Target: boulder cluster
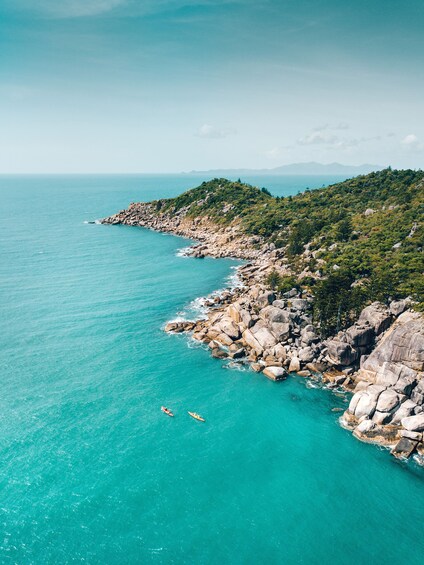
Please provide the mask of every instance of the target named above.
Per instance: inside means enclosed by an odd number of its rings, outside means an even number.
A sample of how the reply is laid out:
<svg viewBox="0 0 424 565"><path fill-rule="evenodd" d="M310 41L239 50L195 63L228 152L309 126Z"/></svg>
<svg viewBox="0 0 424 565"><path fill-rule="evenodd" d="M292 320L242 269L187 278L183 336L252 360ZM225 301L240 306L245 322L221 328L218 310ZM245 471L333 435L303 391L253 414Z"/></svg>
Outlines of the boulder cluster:
<svg viewBox="0 0 424 565"><path fill-rule="evenodd" d="M354 435L360 439L367 440L378 438L378 442L393 446L394 455L407 457L416 451L424 456L423 434L424 430L424 320L421 314L409 311L402 312L404 306L397 303L392 303L390 311L400 314L391 327L385 332L371 353L361 357L353 396L342 420L345 426L353 430Z"/></svg>
<svg viewBox="0 0 424 565"><path fill-rule="evenodd" d="M214 307L210 309L207 319L196 321L194 328L190 322L171 323L166 326L167 331L193 330L193 338L208 344L214 357L227 358L249 362L253 370L260 372L272 380L283 380L289 372L297 372L304 369L304 376L325 368L324 359L325 349L312 323L311 307L312 297L302 298L295 289L284 294L279 300L275 294L259 284L255 284L243 290L234 291L234 300L228 305L214 302Z"/></svg>

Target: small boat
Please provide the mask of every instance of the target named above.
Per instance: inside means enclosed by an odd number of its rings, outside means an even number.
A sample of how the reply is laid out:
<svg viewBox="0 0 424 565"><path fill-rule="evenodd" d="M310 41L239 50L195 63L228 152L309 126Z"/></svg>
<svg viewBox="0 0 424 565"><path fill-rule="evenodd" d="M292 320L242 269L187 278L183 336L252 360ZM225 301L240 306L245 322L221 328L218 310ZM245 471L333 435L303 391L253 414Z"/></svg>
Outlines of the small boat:
<svg viewBox="0 0 424 565"><path fill-rule="evenodd" d="M171 410L163 406L161 406L161 411L168 415L168 416L173 417L174 415Z"/></svg>
<svg viewBox="0 0 424 565"><path fill-rule="evenodd" d="M188 411L188 414L193 418L199 421L204 422L205 422L205 419L198 414L197 413Z"/></svg>

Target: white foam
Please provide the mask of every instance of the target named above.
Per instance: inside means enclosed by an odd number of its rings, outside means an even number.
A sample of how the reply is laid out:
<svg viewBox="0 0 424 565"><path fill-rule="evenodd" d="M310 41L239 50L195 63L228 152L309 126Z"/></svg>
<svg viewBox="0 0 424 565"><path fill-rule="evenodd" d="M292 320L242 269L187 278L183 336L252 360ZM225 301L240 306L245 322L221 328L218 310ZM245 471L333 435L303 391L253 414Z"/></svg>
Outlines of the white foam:
<svg viewBox="0 0 424 565"><path fill-rule="evenodd" d="M229 284L229 288L230 290L234 290L236 288L245 288L245 286L242 281L239 274L239 267L237 266L232 266L231 269L233 272L228 276L226 280Z"/></svg>
<svg viewBox="0 0 424 565"><path fill-rule="evenodd" d="M224 365L223 368L231 370L236 370L242 372L246 372L248 369L245 364L235 361L230 361Z"/></svg>
<svg viewBox="0 0 424 565"><path fill-rule="evenodd" d="M186 246L188 247L181 248L177 250L176 255L178 257L182 257L184 258L189 257L190 249L191 251L191 246Z"/></svg>

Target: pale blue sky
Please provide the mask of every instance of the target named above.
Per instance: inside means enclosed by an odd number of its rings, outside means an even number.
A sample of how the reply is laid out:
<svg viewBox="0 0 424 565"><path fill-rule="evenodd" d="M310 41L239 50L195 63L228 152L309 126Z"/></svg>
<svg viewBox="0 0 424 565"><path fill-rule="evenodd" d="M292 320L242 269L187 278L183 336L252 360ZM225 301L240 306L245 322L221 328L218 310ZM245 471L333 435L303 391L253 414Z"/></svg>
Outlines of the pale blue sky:
<svg viewBox="0 0 424 565"><path fill-rule="evenodd" d="M301 161L390 164L396 167L424 167L424 2L420 0L126 0L3 0L0 6L0 172L170 172L195 169L250 167L270 167Z"/></svg>

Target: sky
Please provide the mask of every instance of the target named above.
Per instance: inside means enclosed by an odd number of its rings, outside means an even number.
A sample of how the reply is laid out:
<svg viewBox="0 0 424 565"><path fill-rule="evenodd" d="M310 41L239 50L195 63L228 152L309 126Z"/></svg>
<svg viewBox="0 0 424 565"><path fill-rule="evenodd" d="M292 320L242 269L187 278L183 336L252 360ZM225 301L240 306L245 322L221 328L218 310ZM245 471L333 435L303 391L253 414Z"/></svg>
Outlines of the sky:
<svg viewBox="0 0 424 565"><path fill-rule="evenodd" d="M1 0L0 5L0 173L113 173L174 172L220 168L271 168L290 163L310 161L356 164L368 163L399 168L424 168L424 0Z"/></svg>

